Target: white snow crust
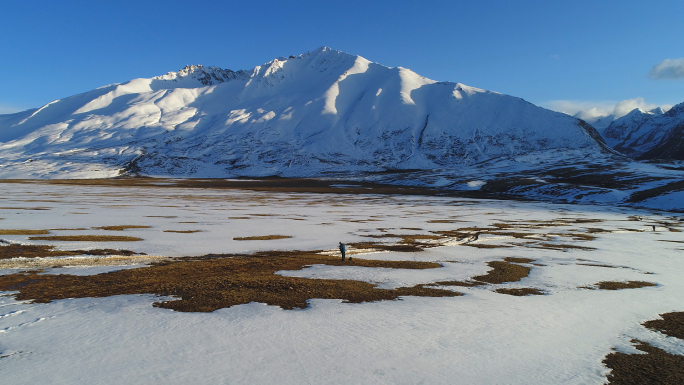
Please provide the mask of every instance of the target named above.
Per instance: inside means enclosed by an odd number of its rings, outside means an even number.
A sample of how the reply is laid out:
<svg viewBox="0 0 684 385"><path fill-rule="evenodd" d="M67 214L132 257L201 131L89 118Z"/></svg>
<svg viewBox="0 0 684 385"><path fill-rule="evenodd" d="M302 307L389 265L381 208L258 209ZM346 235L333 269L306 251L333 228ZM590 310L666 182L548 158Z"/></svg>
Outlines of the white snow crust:
<svg viewBox="0 0 684 385"><path fill-rule="evenodd" d="M600 223L580 223L528 231L542 233L601 228L608 233L595 233L597 240L581 242L565 238L559 242L593 247L597 250L554 250L517 247L494 249L468 247L456 243L415 253L354 254L354 258L436 261L444 265L442 269L414 270L375 269L345 266L312 266L299 271L283 271L278 274L301 277L363 280L389 288L446 280L461 280L490 270L485 262L511 257L535 258L530 275L519 282L470 288L452 287L466 295L452 298L405 297L397 301L351 304L314 298L306 310L285 310L255 302L209 313L183 313L152 307L158 296L140 295L59 300L44 305L14 300L11 293L0 293L0 368L3 384L148 384L229 383L328 384L351 383L396 384L602 384L608 371L600 361L613 350L635 353L629 342L633 337L674 353L684 354L684 343L638 325L665 312L682 311L683 285L682 233L670 231L661 223L679 220L668 213L622 208L415 196L274 193L202 189L64 186L26 183L0 183L2 225L7 228L85 228L109 225L148 225L152 228L127 230L122 234L144 238L144 242L59 244L66 248L126 248L154 255L180 256L282 249L334 249L338 241L351 242L368 240L364 235L388 232L409 234L468 227L484 227L507 221L558 220L562 218L601 219ZM657 287L612 291L588 290L580 287L603 281L643 280L658 283ZM536 287L548 295L515 297L492 292L498 287ZM234 241L234 236L286 234L294 238L274 241ZM7 241L41 244L24 236L0 236ZM192 234L164 233L168 230L203 230ZM63 230L60 235L81 234L85 231ZM477 242L502 242L482 236ZM87 234L102 234L105 230L85 230ZM439 224L435 220L459 221ZM578 264L617 266L613 268Z"/></svg>

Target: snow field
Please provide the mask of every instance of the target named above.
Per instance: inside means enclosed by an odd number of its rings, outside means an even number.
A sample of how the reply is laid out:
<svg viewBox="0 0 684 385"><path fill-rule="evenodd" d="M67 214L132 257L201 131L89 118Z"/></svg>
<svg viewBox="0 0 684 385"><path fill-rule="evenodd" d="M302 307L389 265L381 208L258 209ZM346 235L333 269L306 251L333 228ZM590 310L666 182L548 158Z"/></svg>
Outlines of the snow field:
<svg viewBox="0 0 684 385"><path fill-rule="evenodd" d="M684 282L680 279L684 261L680 256L684 238L671 214L621 208L445 198L439 197L324 194L296 194L202 189L66 186L25 183L0 183L0 228L31 229L84 228L88 230L51 230L51 235L102 234L136 236L144 241L115 243L35 241L19 235L0 235L5 241L55 245L63 249L122 248L153 255L188 256L210 253L245 253L261 250L334 250L338 241L349 243L374 240L363 235L398 234L427 234L431 231L492 227L494 223L515 223L532 237L558 233L586 233L588 228L600 228L595 240L581 241L556 236L547 243L592 247L596 250L531 248L521 239L482 235L477 244L518 245L508 248L478 248L456 243L413 253L386 252L352 255L356 258L396 260L438 261L444 268L415 270L316 265L297 271L278 272L288 276L360 280L388 288L450 280L465 280L490 270L486 262L512 257L535 259L530 275L518 282L472 287L446 287L466 295L452 298L405 297L397 301L349 304L334 300L312 299L306 310L286 310L253 302L209 313L180 313L150 306L160 298L149 295L137 295L59 300L45 305L16 301L6 291L0 299L0 368L7 383L26 384L43 382L58 384L99 383L212 383L251 384L255 383L492 384L602 384L608 371L600 362L613 348L633 353L629 340L636 338L674 353L684 354L683 342L645 329L639 324L664 312L683 311ZM581 288L603 281L654 281L656 287L610 291ZM535 287L548 295L517 297L493 292L497 288ZM111 266L57 268L48 272L92 274L110 270ZM258 241L233 241L234 237L275 234L290 235L289 239ZM114 225L147 225L151 228L108 231L91 228ZM196 233L167 233L162 230L203 230ZM603 221L583 223L568 223L574 219Z"/></svg>

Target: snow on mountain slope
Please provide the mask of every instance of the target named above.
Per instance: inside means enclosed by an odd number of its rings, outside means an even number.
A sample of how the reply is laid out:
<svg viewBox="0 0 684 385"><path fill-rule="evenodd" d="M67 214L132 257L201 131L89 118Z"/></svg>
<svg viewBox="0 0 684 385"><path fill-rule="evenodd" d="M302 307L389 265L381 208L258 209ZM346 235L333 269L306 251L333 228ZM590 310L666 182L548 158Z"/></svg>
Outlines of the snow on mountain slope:
<svg viewBox="0 0 684 385"><path fill-rule="evenodd" d="M394 169L454 168L498 157L548 149L584 149L587 154L599 155L609 149L593 128L574 118L538 107L521 99L456 83L432 81L404 68L389 68L356 56L323 47L296 57L279 58L248 71L224 70L216 67L188 66L180 71L148 79L136 79L55 101L39 109L0 117L0 177L102 177L117 175L120 171L143 174L199 177L260 176L264 175L307 176L332 171L371 171Z"/></svg>
<svg viewBox="0 0 684 385"><path fill-rule="evenodd" d="M646 159L684 159L684 147L682 143L682 129L684 125L684 102L664 113L660 108L649 111L635 109L623 117L617 119L608 126L603 133L606 142L615 149L633 158Z"/></svg>

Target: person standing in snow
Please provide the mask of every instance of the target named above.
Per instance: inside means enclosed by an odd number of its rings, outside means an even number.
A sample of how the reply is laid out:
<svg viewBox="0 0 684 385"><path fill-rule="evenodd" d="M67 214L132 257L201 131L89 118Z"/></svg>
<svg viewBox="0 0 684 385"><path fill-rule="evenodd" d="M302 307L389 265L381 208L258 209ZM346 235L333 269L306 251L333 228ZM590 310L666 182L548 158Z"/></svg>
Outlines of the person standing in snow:
<svg viewBox="0 0 684 385"><path fill-rule="evenodd" d="M339 249L342 255L342 261L346 260L345 259L346 249L346 245L344 243L340 242L339 242Z"/></svg>

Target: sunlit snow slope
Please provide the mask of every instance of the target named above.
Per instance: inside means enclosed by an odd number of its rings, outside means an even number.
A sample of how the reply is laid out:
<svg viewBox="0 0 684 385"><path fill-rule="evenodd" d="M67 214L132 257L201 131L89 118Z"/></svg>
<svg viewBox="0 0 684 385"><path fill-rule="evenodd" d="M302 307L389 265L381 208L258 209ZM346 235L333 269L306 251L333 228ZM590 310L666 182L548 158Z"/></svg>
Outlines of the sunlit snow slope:
<svg viewBox="0 0 684 385"><path fill-rule="evenodd" d="M584 149L589 154L599 154L607 148L594 129L573 117L543 109L518 98L469 87L459 83L433 81L404 68L389 68L360 57L323 47L296 57L279 58L248 71L231 71L214 67L188 66L179 72L107 86L53 102L38 109L0 116L0 177L104 177L127 173L164 176L213 177L280 175L287 176L310 176L332 171L374 171L392 169L454 168L506 155L514 155L549 149Z"/></svg>

